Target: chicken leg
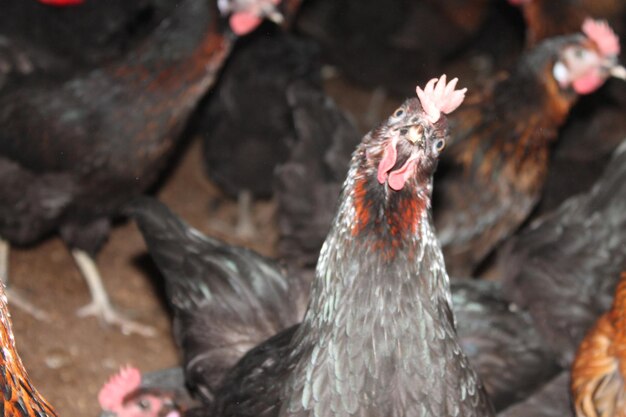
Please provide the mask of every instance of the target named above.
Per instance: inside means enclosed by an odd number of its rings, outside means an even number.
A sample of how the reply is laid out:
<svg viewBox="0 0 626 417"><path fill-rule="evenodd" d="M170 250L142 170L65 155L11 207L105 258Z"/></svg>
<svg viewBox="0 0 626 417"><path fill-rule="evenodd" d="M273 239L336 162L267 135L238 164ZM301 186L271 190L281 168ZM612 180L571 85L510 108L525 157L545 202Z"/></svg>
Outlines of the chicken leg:
<svg viewBox="0 0 626 417"><path fill-rule="evenodd" d="M9 281L8 277L9 267L9 257L10 245L8 241L0 239L0 279L4 284L7 297L11 305L20 309L31 315L36 319L42 321L50 321L49 315L42 310L36 307L23 296L20 293L9 287Z"/></svg>
<svg viewBox="0 0 626 417"><path fill-rule="evenodd" d="M246 240L254 238L257 234L257 229L254 223L253 216L253 198L252 193L248 190L243 190L238 193L237 208L237 223L235 227L235 235L239 238Z"/></svg>
<svg viewBox="0 0 626 417"><path fill-rule="evenodd" d="M130 334L135 333L147 337L153 337L156 333L155 329L149 326L138 323L126 318L113 307L110 301L102 282L101 276L93 258L85 252L74 248L71 252L80 271L87 283L92 297L92 302L77 311L78 317L95 316L105 323L119 326L124 334Z"/></svg>

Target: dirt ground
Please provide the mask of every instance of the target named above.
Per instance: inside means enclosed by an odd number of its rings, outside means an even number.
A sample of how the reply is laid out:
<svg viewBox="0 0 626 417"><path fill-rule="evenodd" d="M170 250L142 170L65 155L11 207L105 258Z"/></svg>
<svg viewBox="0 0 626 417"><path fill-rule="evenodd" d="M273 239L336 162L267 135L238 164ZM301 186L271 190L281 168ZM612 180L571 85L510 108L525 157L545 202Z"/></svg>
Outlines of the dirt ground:
<svg viewBox="0 0 626 417"><path fill-rule="evenodd" d="M177 365L179 356L170 334L170 319L162 301L159 275L146 254L143 240L135 225L129 222L114 229L98 260L104 283L114 304L137 320L157 328L159 334L153 338L123 335L117 328L103 326L94 318L81 319L74 314L76 310L90 301L88 290L65 246L58 238L49 239L30 249L12 249L10 256L10 270L11 286L49 314L51 322L40 322L18 309L11 309L18 349L34 383L53 405L61 416L96 416L99 412L96 394L107 378L125 364L131 364L144 371L160 369ZM229 232L235 220L236 204L223 198L218 190L207 179L202 165L200 140L194 140L188 147L158 194L159 198L196 228L210 235L219 237L231 242L249 246L268 256L274 256L277 238L274 215L275 206L272 201L255 202L255 221L258 226L258 237L250 241L236 243ZM366 113L372 96L370 91L358 89L341 82L330 82L327 88L342 107L348 108L361 128L368 129L366 118L376 120L383 117ZM391 113L397 104L395 100L382 98L379 114Z"/></svg>

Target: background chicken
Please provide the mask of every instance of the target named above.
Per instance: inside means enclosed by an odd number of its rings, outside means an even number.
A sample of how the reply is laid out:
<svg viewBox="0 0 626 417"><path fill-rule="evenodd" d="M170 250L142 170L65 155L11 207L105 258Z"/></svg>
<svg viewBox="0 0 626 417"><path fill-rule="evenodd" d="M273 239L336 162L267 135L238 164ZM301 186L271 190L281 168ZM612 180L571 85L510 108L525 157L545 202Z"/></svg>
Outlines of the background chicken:
<svg viewBox="0 0 626 417"><path fill-rule="evenodd" d="M559 141L555 147L543 197L535 214L546 213L557 207L565 198L587 190L600 176L612 153L626 135L626 126L622 116L626 108L626 87L618 82L608 82L599 94L584 98L572 109L571 116L560 133ZM583 0L510 0L510 3L520 6L523 12L526 23L526 45L531 46L549 37L572 33L590 16L599 19L606 19L623 41L626 37L624 22L626 22L626 4L620 1L608 0L593 1ZM602 141L597 140L598 135L603 137Z"/></svg>
<svg viewBox="0 0 626 417"><path fill-rule="evenodd" d="M612 308L600 318L586 336L578 349L572 368L571 388L577 417L608 416L623 416L626 412L626 387L625 383L626 373L625 357L626 349L626 273L622 273L620 282L617 286Z"/></svg>
<svg viewBox="0 0 626 417"><path fill-rule="evenodd" d="M110 378L98 393L98 401L103 410L100 417L179 417L183 415L189 417L188 411L197 405L196 401L192 399L186 387L183 370L179 368L173 368L150 372L142 374L137 368L126 366Z"/></svg>
<svg viewBox="0 0 626 417"><path fill-rule="evenodd" d="M601 314L609 308L617 281L616 278L626 263L626 180L626 142L615 153L603 176L590 192L567 200L558 210L535 221L515 238L501 260L506 296L522 308L528 309L534 319L535 324L564 366L571 364L575 351L589 328Z"/></svg>
<svg viewBox="0 0 626 417"><path fill-rule="evenodd" d="M81 315L96 315L106 322L119 324L127 332L152 333L150 329L124 319L111 306L100 280L93 258L107 238L112 219L130 198L145 191L155 183L171 156L187 120L198 101L214 81L217 73L229 51L234 38L223 30L214 4L205 0L187 0L177 6L175 14L161 24L147 41L119 61L59 84L21 89L0 98L0 169L1 173L0 236L15 244L29 244L57 230L70 248L92 292L93 302L79 311ZM6 267L0 274L6 278Z"/></svg>
<svg viewBox="0 0 626 417"><path fill-rule="evenodd" d="M452 118L451 123L455 130L453 144L439 174L439 187L435 188L434 203L435 220L439 238L443 247L447 266L453 275L469 276L498 243L515 231L527 217L540 198L548 167L549 146L557 137L557 131L580 94L588 94L600 87L613 71L623 71L616 61L619 50L619 41L613 32L602 22L587 20L583 28L584 35L579 34L547 40L523 54L509 76L498 82L490 93L481 96Z"/></svg>
<svg viewBox="0 0 626 417"><path fill-rule="evenodd" d="M235 247L203 235L186 224L156 200L145 199L135 203L132 210L152 256L164 277L168 301L174 313L174 336L182 352L187 383L208 403L212 402L215 391L226 371L230 368L249 350L262 341L296 323L300 320L307 303L309 280L302 276L290 279L283 274L277 264L247 249Z"/></svg>
<svg viewBox="0 0 626 417"><path fill-rule="evenodd" d="M316 45L310 41L285 33L279 29L263 27L259 32L243 40L237 44L204 110L198 114L199 125L198 130L203 135L204 156L209 177L231 197L238 197L240 206L238 223L234 231L239 237L255 237L256 229L251 217L251 198L269 198L272 194L272 180L275 167L286 160L297 139L291 114L292 110L286 93L292 84L301 81L308 83L311 92L321 91L321 78Z"/></svg>
<svg viewBox="0 0 626 417"><path fill-rule="evenodd" d="M277 204L277 218L280 237L278 249L281 258L296 269L314 269L321 248L332 223L336 208L335 202L348 169L351 153L359 141L360 137L356 127L329 97L321 91L305 82L298 82L291 86L287 91L287 98L292 114L292 119L295 135L295 142L287 161L275 170L274 187Z"/></svg>

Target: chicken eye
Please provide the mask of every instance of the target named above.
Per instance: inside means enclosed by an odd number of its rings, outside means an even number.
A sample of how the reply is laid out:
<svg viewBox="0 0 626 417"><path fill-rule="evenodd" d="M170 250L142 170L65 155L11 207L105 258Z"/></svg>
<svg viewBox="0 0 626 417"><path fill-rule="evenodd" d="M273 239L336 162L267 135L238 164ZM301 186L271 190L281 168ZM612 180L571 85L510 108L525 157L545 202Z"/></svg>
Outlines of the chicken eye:
<svg viewBox="0 0 626 417"><path fill-rule="evenodd" d="M137 403L139 408L142 410L148 410L151 408L151 404L149 400L144 398L145 399L142 399Z"/></svg>
<svg viewBox="0 0 626 417"><path fill-rule="evenodd" d="M403 115L404 114L404 110L402 108L398 108L394 113L394 114L395 117L399 117Z"/></svg>
<svg viewBox="0 0 626 417"><path fill-rule="evenodd" d="M446 146L446 141L443 139L438 139L434 144L434 148L437 153L441 153L445 148Z"/></svg>

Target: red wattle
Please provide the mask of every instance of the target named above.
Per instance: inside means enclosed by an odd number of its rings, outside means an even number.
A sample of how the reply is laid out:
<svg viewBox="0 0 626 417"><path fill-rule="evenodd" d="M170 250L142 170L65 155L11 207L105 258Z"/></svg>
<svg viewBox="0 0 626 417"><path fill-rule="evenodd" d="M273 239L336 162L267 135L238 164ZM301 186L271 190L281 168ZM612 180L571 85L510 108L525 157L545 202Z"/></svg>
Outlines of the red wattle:
<svg viewBox="0 0 626 417"><path fill-rule="evenodd" d="M389 173L388 181L389 187L396 191L401 190L404 186L407 180L412 176L415 169L416 163L415 159L408 159L402 167L396 170Z"/></svg>
<svg viewBox="0 0 626 417"><path fill-rule="evenodd" d="M235 34L239 36L246 35L257 27L262 21L259 17L250 13L242 12L237 12L232 15L229 20L231 29Z"/></svg>
<svg viewBox="0 0 626 417"><path fill-rule="evenodd" d="M579 94L583 95L591 93L595 91L602 86L605 80L599 73L600 72L596 70L592 70L586 75L575 80L572 84L573 89Z"/></svg>
<svg viewBox="0 0 626 417"><path fill-rule="evenodd" d="M377 178L379 183L383 184L386 180L388 175L388 171L395 165L397 157L397 149L396 151L397 140L392 138L387 145L384 151L382 160L380 162L378 167Z"/></svg>

